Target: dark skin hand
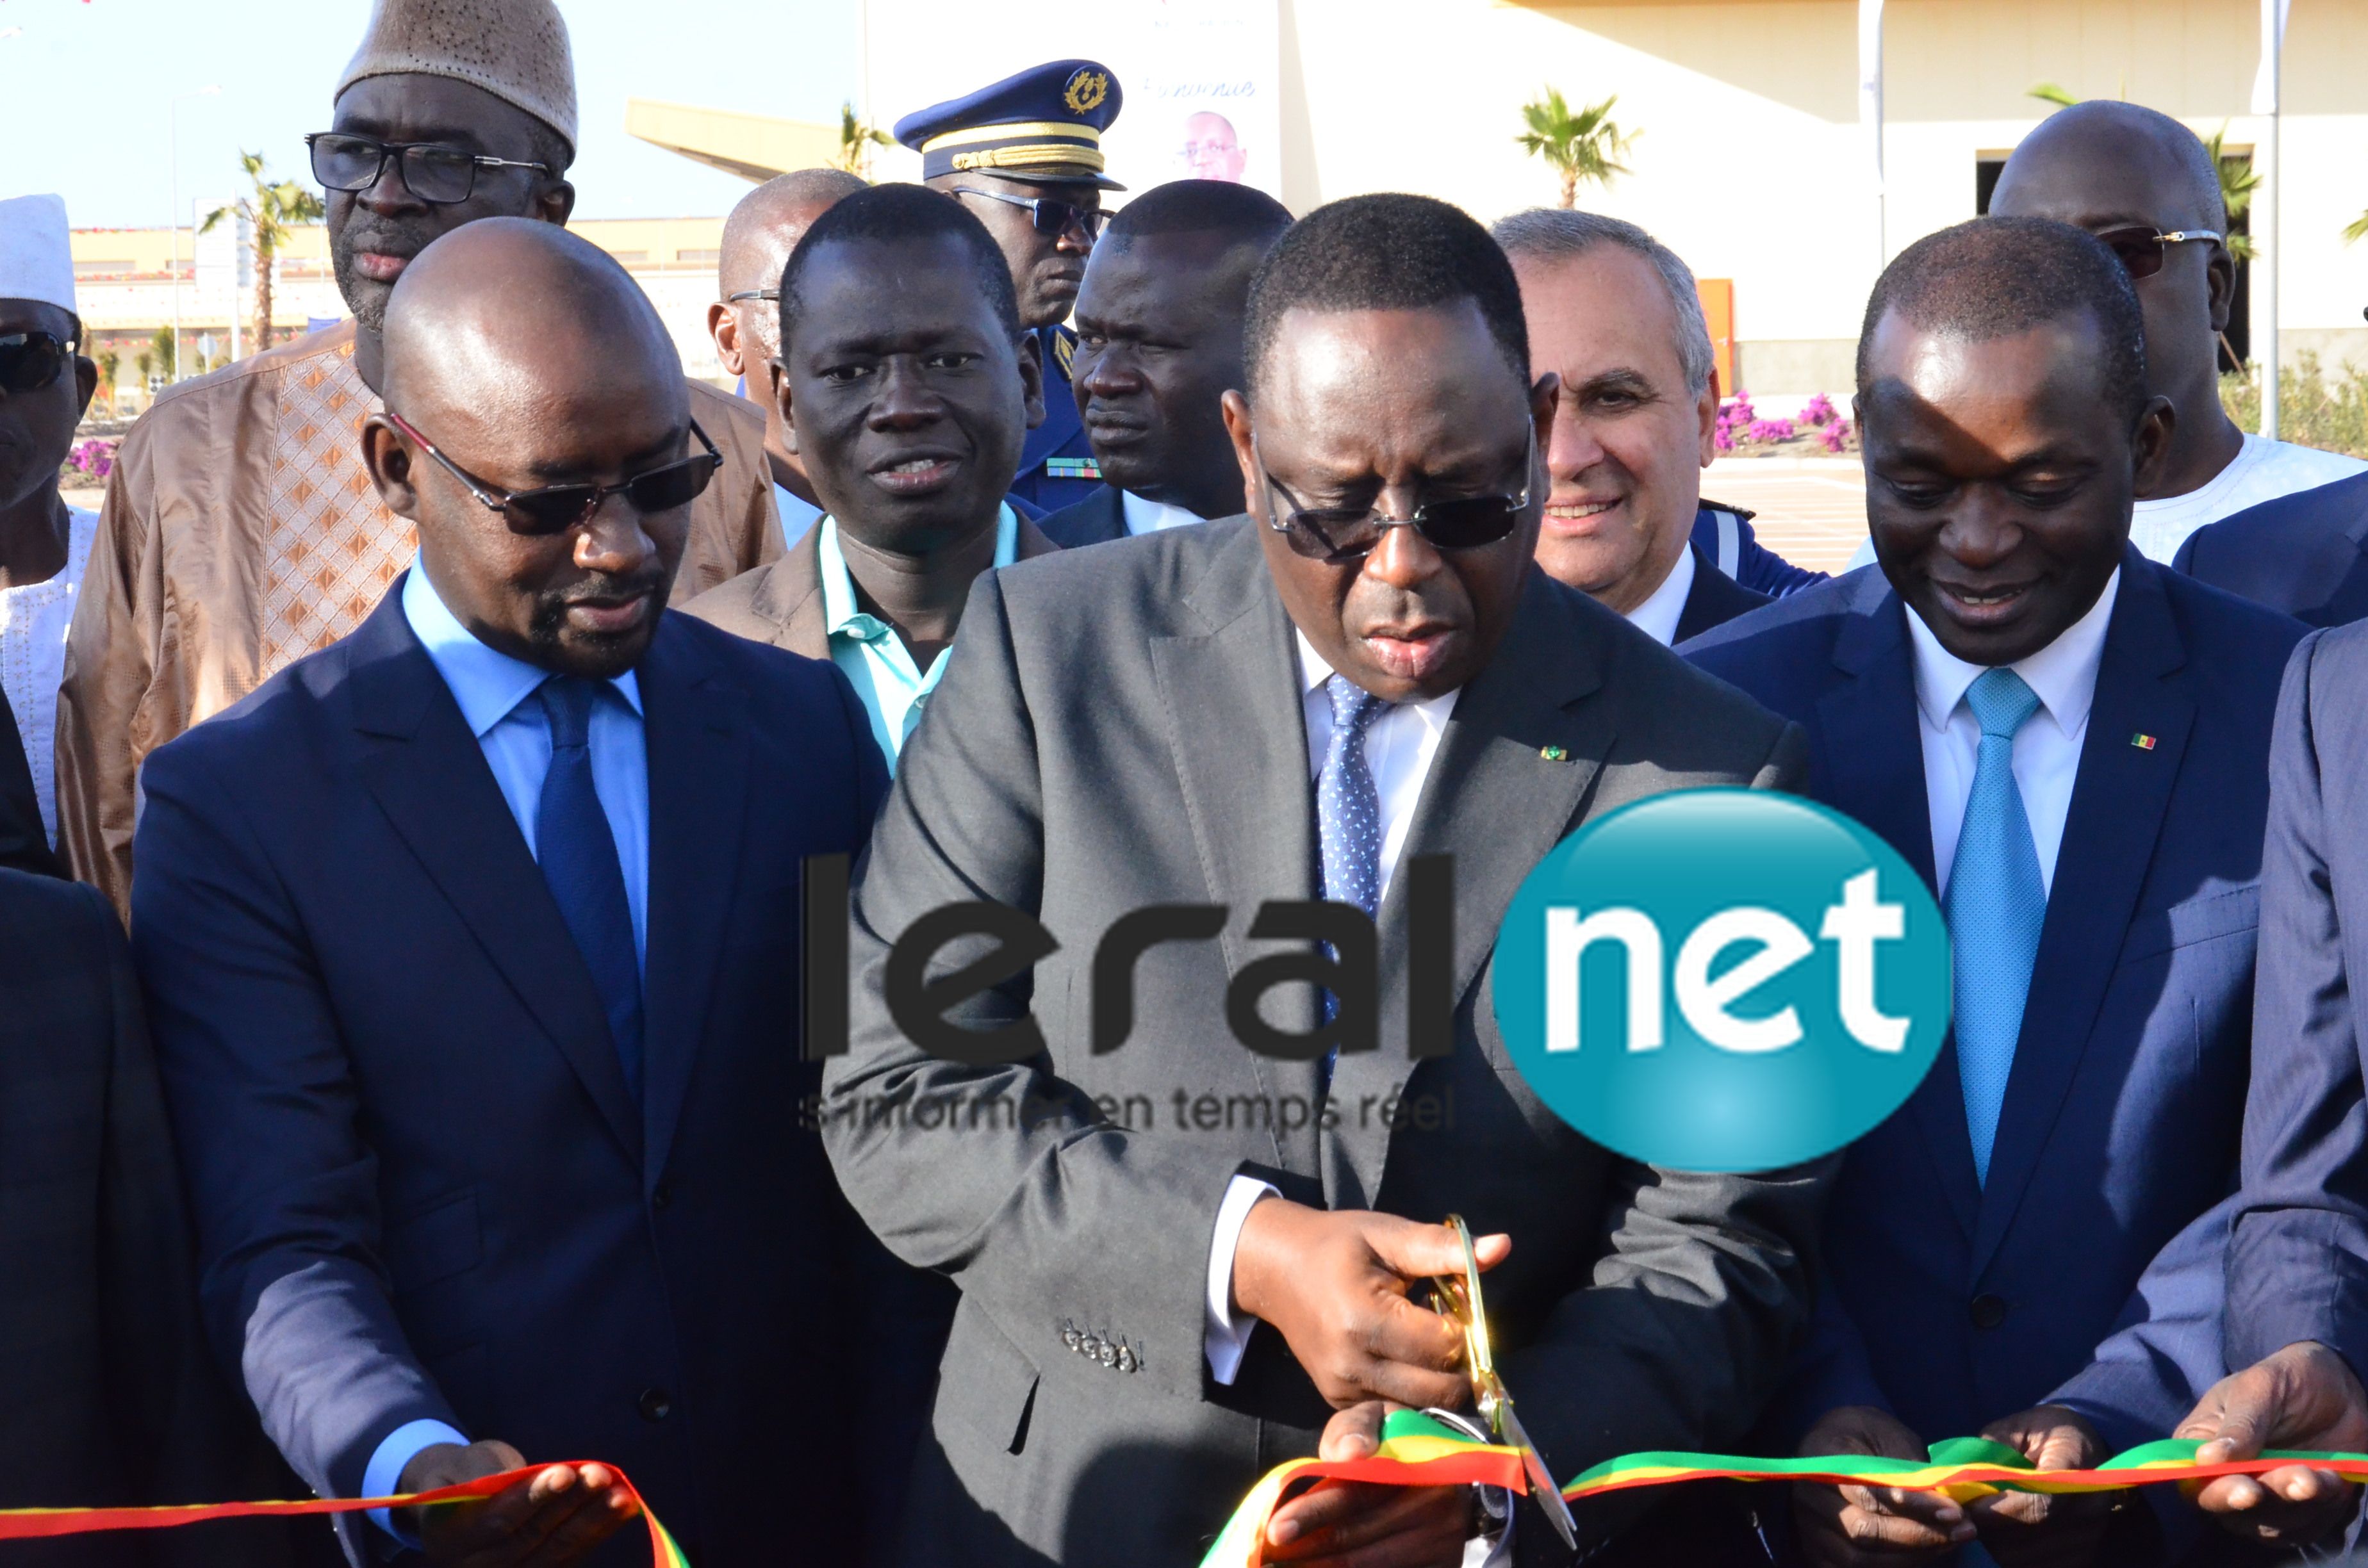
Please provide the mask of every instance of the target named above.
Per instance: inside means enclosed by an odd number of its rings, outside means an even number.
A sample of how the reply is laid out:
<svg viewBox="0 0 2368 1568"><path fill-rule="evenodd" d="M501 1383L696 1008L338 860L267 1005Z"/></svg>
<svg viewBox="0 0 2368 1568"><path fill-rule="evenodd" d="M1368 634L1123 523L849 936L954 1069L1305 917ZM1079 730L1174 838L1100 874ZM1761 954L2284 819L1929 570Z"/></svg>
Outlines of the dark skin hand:
<svg viewBox="0 0 2368 1568"><path fill-rule="evenodd" d="M411 193L392 160L374 186L363 192L324 191L325 222L337 287L357 321L356 368L365 383L382 393L381 332L393 289L410 262L434 240L470 222L495 216L521 217L564 226L572 210L575 190L556 170L548 176L519 168L477 168L470 198L459 203L431 205ZM429 142L521 163L541 162L549 143L531 116L479 87L438 75L392 74L358 81L336 100L332 130L393 142Z"/></svg>
<svg viewBox="0 0 2368 1568"><path fill-rule="evenodd" d="M1233 516L1245 508L1244 491L1223 415L1222 394L1243 385L1243 321L1249 278L1262 255L1261 247L1212 233L1178 233L1101 243L1088 263L1075 314L1078 343L1072 368L1072 389L1103 479L1111 485L1210 517Z"/></svg>
<svg viewBox="0 0 2368 1568"><path fill-rule="evenodd" d="M2126 1505L2126 1494L2049 1494L2005 1492L1972 1502L1966 1508L1985 1547L2003 1568L2086 1568L2094 1562L2116 1509ZM2020 1451L2040 1471L2090 1468L2110 1456L2094 1429L2078 1414L2059 1406L2038 1406L1990 1424L1981 1435Z"/></svg>
<svg viewBox="0 0 2368 1568"><path fill-rule="evenodd" d="M2368 1394L2344 1358L2324 1345L2305 1341L2286 1346L2213 1386L2174 1435L2203 1441L2196 1459L2206 1464L2253 1459L2268 1449L2343 1452L2368 1452ZM2266 1544L2298 1545L2317 1541L2346 1523L2357 1510L2360 1489L2329 1471L2298 1464L2280 1467L2258 1477L2226 1476L2191 1490L2192 1500L2234 1534Z"/></svg>
<svg viewBox="0 0 2368 1568"><path fill-rule="evenodd" d="M892 244L865 241L826 244L809 254L799 290L803 308L772 378L779 415L822 505L837 522L841 546L862 608L890 622L924 671L951 642L973 581L993 562L998 516L1027 433L1044 418L1038 358L998 316L979 286L970 254L951 237L926 236Z"/></svg>
<svg viewBox="0 0 2368 1568"><path fill-rule="evenodd" d="M2097 100L2052 115L2018 146L2002 171L1989 210L1997 215L2049 218L2095 232L2136 225L2162 233L2225 227L2174 149L2175 138L2192 136L2120 102ZM2186 243L2168 246L2161 270L2135 283L2144 314L2148 391L2170 402L2177 420L2169 448L2141 497L2167 497L2189 494L2216 476L2238 453L2243 434L2226 413L2218 395L2218 346L2235 301L2235 263L2221 244Z"/></svg>
<svg viewBox="0 0 2368 1568"><path fill-rule="evenodd" d="M93 360L77 354L50 384L28 392L0 392L0 589L50 581L65 565L70 518L59 491L59 470L71 450L77 424L95 393L98 374ZM72 342L78 337L77 323L66 311L44 301L0 298L0 335L40 332Z"/></svg>
<svg viewBox="0 0 2368 1568"><path fill-rule="evenodd" d="M1437 1276L1461 1272L1461 1244L1453 1229L1366 1210L1324 1211L1269 1195L1252 1207L1240 1233L1234 1259L1233 1290L1236 1309L1279 1330L1321 1394L1338 1409L1378 1398L1412 1407L1456 1407L1471 1394L1460 1334L1442 1315L1408 1298L1409 1287ZM1483 1270L1494 1267L1510 1254L1508 1235L1475 1237L1474 1253Z"/></svg>
<svg viewBox="0 0 2368 1568"><path fill-rule="evenodd" d="M1322 1483L1277 1509L1266 1528L1266 1561L1315 1568L1452 1568L1462 1561L1464 1541L1474 1533L1473 1502L1464 1487L1419 1488L1332 1481ZM1338 1411L1328 1422L1319 1443L1318 1457L1335 1462L1363 1458L1378 1449L1383 1417L1395 1406L1372 1400Z"/></svg>
<svg viewBox="0 0 2368 1568"><path fill-rule="evenodd" d="M639 1512L615 1471L600 1464L549 1466L484 1500L404 1510L427 1560L461 1568L563 1568L580 1560ZM405 1494L436 1490L521 1468L527 1463L517 1449L496 1440L468 1445L437 1444L422 1449L404 1468L397 1487Z"/></svg>
<svg viewBox="0 0 2368 1568"><path fill-rule="evenodd" d="M613 484L697 452L677 353L642 292L588 245L555 228L518 220L488 220L445 237L413 263L395 293L387 319L387 405L484 485L515 492L564 483ZM416 449L381 414L363 426L363 458L384 505L417 526L421 567L456 618L487 645L546 670L610 679L636 665L653 639L688 537L689 506L644 517L621 494L605 497L588 521L548 536L519 532L508 514L487 510L445 466Z"/></svg>
<svg viewBox="0 0 2368 1568"><path fill-rule="evenodd" d="M1975 1539L1976 1529L1962 1507L1940 1494L1879 1486L1803 1483L1793 1486L1794 1514L1803 1551L1816 1568L1890 1568L1949 1551ZM1827 1413L1809 1430L1799 1449L1803 1456L1868 1454L1904 1460L1925 1460L1930 1449L1913 1431L1886 1412L1870 1407L1843 1407Z"/></svg>
<svg viewBox="0 0 2368 1568"><path fill-rule="evenodd" d="M1305 508L1373 504L1390 517L1408 517L1425 500L1530 492L1531 503L1506 539L1474 548L1442 552L1410 528L1391 528L1369 555L1338 563L1299 556L1271 526L1259 530L1269 568L1288 613L1327 665L1388 702L1425 699L1459 688L1488 664L1512 621L1534 552L1545 486L1542 473L1523 470L1532 434L1542 453L1554 418L1560 383L1550 372L1525 387L1469 300L1413 311L1289 312L1279 324L1252 401L1229 392L1223 406L1253 515L1264 525L1295 509L1281 493L1268 494L1268 473Z"/></svg>
<svg viewBox="0 0 2368 1568"><path fill-rule="evenodd" d="M1023 199L1051 199L1094 211L1100 207L1100 187L1087 182L1031 182L972 171L939 176L926 182L929 187L949 194L983 222L1006 257L1015 283L1021 326L1030 332L1064 321L1076 302L1094 238L1075 223L1056 236L1037 233L1030 210L1008 202L957 193L963 186Z"/></svg>
<svg viewBox="0 0 2368 1568"><path fill-rule="evenodd" d="M1870 524L1877 559L1889 581L1949 653L1969 663L2008 665L2049 645L2092 608L2123 558L2135 494L2151 480L2169 442L2173 416L2167 400L2152 398L2133 428L2105 395L2096 366L2102 358L2096 324L2082 312L2019 335L1976 342L1930 332L1894 311L1875 325L1868 352L1868 376L1854 408L1862 434Z"/></svg>
<svg viewBox="0 0 2368 1568"><path fill-rule="evenodd" d="M763 300L729 301L728 296L754 290L777 290L789 255L812 222L845 194L864 187L861 180L836 170L807 170L774 178L745 196L726 222L719 266L719 300L708 307L707 326L725 374L746 380L747 395L765 409L765 449L774 482L811 505L819 505L803 468L790 447L776 399L771 394L771 362L779 356L780 312L779 303Z"/></svg>

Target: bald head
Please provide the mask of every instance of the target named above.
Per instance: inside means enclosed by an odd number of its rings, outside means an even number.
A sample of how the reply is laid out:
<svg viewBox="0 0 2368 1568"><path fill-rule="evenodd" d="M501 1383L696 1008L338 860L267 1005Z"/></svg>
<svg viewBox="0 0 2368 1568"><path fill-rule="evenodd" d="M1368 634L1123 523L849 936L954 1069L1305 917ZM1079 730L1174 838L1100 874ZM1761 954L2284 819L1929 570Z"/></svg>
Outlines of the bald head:
<svg viewBox="0 0 2368 1568"><path fill-rule="evenodd" d="M631 667L647 647L685 546L692 499L712 477L712 467L684 463L698 447L679 358L649 300L613 258L558 226L496 217L457 228L423 250L396 283L384 321L384 413L364 425L364 457L382 501L417 527L421 569L449 608L484 643L543 668L606 678ZM512 504L489 512L484 496L566 486L598 487L557 516ZM615 494L645 474L651 484Z"/></svg>
<svg viewBox="0 0 2368 1568"><path fill-rule="evenodd" d="M844 197L866 188L866 182L850 173L827 167L786 173L759 186L742 199L727 219L721 244L719 284L722 296L778 288L788 256L814 221ZM758 364L778 355L778 312L757 302L741 314L746 329L757 341Z"/></svg>
<svg viewBox="0 0 2368 1568"><path fill-rule="evenodd" d="M1997 215L2048 217L2094 228L2066 210L2070 205L2095 208L2100 200L2120 210L2114 213L2087 212L2155 224L2163 231L2199 229L2226 232L2226 215L2217 172L2201 138L2179 121L2152 108L2116 100L2089 100L2054 113L2025 139L2008 160L1993 197L1990 210Z"/></svg>

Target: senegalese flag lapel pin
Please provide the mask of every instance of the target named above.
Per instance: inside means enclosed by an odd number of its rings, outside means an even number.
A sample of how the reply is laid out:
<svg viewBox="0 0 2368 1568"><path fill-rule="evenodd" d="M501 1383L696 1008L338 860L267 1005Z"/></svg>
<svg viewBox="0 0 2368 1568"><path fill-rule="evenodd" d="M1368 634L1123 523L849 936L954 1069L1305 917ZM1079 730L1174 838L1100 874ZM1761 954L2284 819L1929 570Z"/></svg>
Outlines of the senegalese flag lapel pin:
<svg viewBox="0 0 2368 1568"><path fill-rule="evenodd" d="M2153 734L2143 733L2133 733L2130 744L2135 748L2146 751L2155 750L2157 744L2157 738Z"/></svg>

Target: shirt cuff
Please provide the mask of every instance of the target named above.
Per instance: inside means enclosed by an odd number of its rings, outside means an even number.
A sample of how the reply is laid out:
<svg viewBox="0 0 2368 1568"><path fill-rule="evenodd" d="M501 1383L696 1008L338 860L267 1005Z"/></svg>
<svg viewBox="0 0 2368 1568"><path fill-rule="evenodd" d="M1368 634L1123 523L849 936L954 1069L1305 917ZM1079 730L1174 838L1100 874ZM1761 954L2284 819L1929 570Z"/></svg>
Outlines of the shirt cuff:
<svg viewBox="0 0 2368 1568"><path fill-rule="evenodd" d="M1204 1305L1204 1353L1214 1382L1228 1387L1235 1381L1250 1336L1259 1320L1247 1313L1235 1314L1232 1301L1233 1267L1240 1233L1251 1208L1265 1196L1281 1196L1279 1187L1254 1177L1237 1175L1231 1179L1217 1214L1211 1247Z"/></svg>
<svg viewBox="0 0 2368 1568"><path fill-rule="evenodd" d="M396 1495L403 1471L424 1448L444 1443L466 1447L470 1439L446 1423L433 1419L419 1419L407 1423L388 1435L375 1449L365 1469L362 1483L363 1496L375 1497ZM390 1508L369 1509L367 1517L403 1545L416 1549L420 1545L413 1534L394 1522Z"/></svg>

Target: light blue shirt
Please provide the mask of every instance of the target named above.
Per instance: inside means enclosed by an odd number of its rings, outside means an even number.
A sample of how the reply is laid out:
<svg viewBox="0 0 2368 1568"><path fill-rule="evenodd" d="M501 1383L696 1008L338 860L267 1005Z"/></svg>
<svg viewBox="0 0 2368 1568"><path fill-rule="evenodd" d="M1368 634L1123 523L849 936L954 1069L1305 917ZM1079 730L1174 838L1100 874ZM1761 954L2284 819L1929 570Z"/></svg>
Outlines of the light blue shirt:
<svg viewBox="0 0 2368 1568"><path fill-rule="evenodd" d="M786 547L793 548L825 516L820 508L805 501L776 482L771 487L777 517Z"/></svg>
<svg viewBox="0 0 2368 1568"><path fill-rule="evenodd" d="M859 608L853 581L841 551L835 519L825 516L819 525L819 574L831 659L848 676L870 717L874 736L893 773L901 746L916 726L946 666L951 650L942 651L924 675L893 625ZM1007 503L1000 507L993 567L1009 566L1016 558L1019 517Z"/></svg>
<svg viewBox="0 0 2368 1568"><path fill-rule="evenodd" d="M531 855L536 850L540 798L552 752L541 704L530 699L551 673L489 647L466 630L442 600L416 560L403 587L402 610L461 711ZM617 699L599 699L591 710L588 738L595 788L617 846L638 952L645 966L649 825L646 746L636 677L631 670L609 683ZM467 1444L466 1437L440 1420L419 1420L403 1426L381 1441L365 1467L363 1494L381 1496L393 1494L403 1471L424 1448L440 1443ZM371 1520L408 1545L417 1544L395 1528L388 1510L370 1510Z"/></svg>

